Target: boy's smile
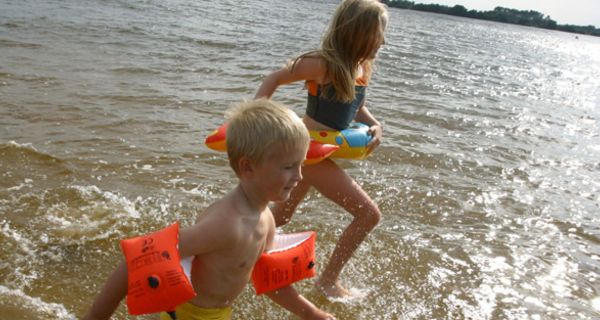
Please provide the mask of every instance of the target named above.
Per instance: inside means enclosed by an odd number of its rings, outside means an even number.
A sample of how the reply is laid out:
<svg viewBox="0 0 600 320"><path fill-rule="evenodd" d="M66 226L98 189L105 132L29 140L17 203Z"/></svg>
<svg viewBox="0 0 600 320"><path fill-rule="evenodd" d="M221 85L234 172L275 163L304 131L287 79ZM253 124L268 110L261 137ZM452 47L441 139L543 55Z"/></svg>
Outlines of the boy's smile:
<svg viewBox="0 0 600 320"><path fill-rule="evenodd" d="M262 162L255 165L255 170L257 182L257 186L269 201L284 201L288 199L294 187L302 180L301 167L306 155L306 148L297 148L290 150L285 150L274 145L269 151Z"/></svg>

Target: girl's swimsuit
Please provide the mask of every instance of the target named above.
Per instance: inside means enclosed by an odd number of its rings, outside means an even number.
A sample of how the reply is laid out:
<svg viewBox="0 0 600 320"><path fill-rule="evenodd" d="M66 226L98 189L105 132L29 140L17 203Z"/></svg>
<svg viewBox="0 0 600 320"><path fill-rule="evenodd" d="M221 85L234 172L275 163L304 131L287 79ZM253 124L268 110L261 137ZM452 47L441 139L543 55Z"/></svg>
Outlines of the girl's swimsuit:
<svg viewBox="0 0 600 320"><path fill-rule="evenodd" d="M336 130L340 131L346 129L354 119L359 109L362 105L364 101L366 93L367 83L363 78L358 78L355 83L355 98L350 102L342 102L334 100L335 90L332 85L325 87L327 91L326 94L322 94L323 86L313 81L307 81L308 95L306 114L316 121Z"/></svg>

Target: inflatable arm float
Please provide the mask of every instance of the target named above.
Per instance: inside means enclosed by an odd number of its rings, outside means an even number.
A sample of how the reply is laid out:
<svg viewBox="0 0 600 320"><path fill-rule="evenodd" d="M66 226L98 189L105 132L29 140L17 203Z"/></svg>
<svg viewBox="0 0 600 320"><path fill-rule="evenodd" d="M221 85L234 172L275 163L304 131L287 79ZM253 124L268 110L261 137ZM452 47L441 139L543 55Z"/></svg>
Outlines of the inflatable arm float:
<svg viewBox="0 0 600 320"><path fill-rule="evenodd" d="M126 300L129 313L135 315L175 310L175 307L197 296L190 282L190 276L192 257L181 260L178 247L179 235L179 227L176 223L166 228L150 234L121 241L121 247L125 256L128 274L128 287Z"/></svg>
<svg viewBox="0 0 600 320"><path fill-rule="evenodd" d="M252 274L252 281L256 290L256 294L260 294L281 288L303 279L312 277L316 274L315 265L315 249L316 233L312 231L290 234L276 234L273 243L273 248L262 254L254 267Z"/></svg>

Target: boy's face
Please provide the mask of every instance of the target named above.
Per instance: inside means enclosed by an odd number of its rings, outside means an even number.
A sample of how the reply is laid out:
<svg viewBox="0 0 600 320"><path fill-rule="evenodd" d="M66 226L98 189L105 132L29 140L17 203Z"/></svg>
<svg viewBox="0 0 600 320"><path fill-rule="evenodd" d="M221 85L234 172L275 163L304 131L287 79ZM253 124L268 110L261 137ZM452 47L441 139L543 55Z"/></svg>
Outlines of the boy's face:
<svg viewBox="0 0 600 320"><path fill-rule="evenodd" d="M298 147L291 150L286 150L280 146L275 145L271 147L265 156L263 161L254 166L256 175L257 187L261 188L269 201L284 201L288 199L294 187L302 180L301 167L306 155L307 148Z"/></svg>

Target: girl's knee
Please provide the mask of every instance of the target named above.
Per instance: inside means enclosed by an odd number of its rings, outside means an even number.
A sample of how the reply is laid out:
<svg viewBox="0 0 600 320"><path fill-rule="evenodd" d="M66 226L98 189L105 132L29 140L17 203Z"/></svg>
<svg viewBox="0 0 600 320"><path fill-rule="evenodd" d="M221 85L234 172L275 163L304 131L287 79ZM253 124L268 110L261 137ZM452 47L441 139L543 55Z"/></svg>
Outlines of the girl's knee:
<svg viewBox="0 0 600 320"><path fill-rule="evenodd" d="M374 228L378 225L382 218L382 215L380 211L377 207L374 207L369 209L365 211L364 212L360 217L363 222L363 225L370 230Z"/></svg>
<svg viewBox="0 0 600 320"><path fill-rule="evenodd" d="M370 214L370 220L372 223L373 227L374 227L379 224L382 218L382 214L381 213L378 209L374 211Z"/></svg>

